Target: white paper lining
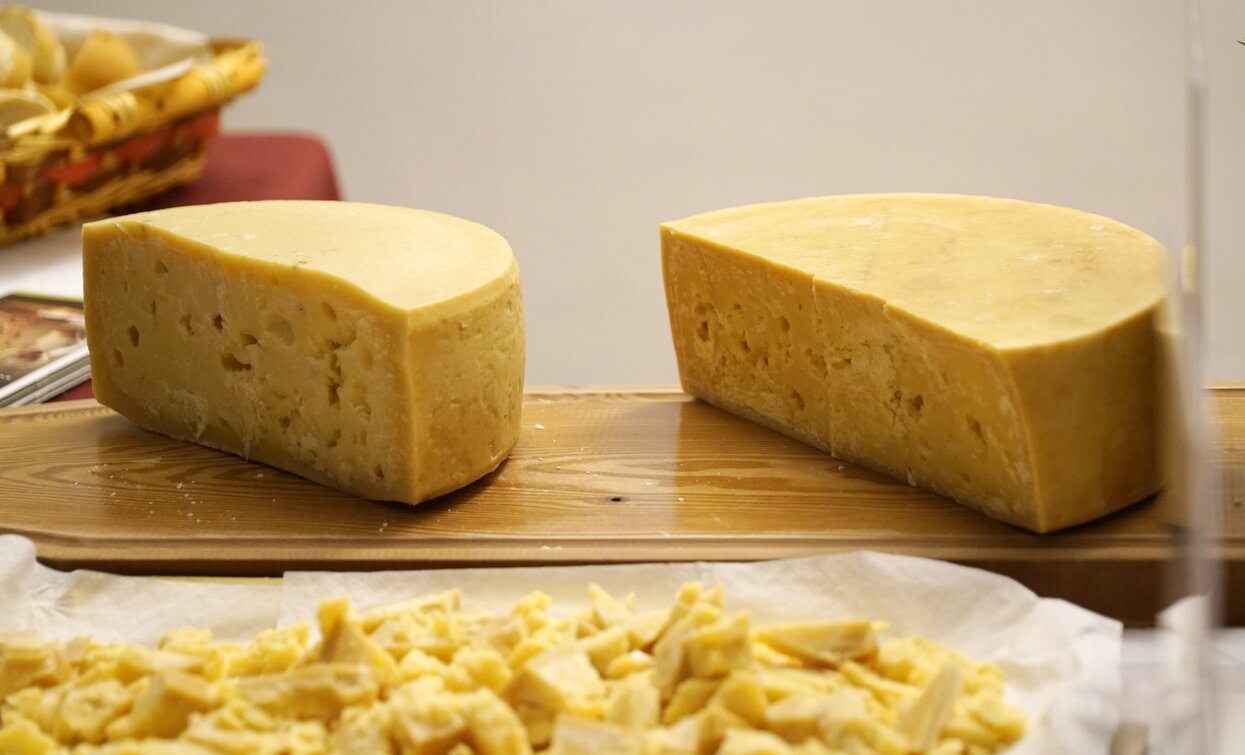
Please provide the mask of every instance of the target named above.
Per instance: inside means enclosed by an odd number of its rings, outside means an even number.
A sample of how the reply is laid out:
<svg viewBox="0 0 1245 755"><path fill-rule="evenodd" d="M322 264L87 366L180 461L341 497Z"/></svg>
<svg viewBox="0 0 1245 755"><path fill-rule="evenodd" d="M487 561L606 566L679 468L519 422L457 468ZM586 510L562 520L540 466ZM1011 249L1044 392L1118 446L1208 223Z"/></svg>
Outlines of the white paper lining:
<svg viewBox="0 0 1245 755"><path fill-rule="evenodd" d="M919 634L1002 666L1008 680L1008 700L1024 709L1030 717L1030 734L1010 751L1015 754L1105 752L1119 720L1121 625L1060 600L1040 599L1018 583L989 573L935 561L866 552L760 563L704 563L522 568L494 568L365 573L289 572L280 582L216 583L113 576L87 571L60 573L35 562L33 545L23 537L0 535L0 631L34 631L56 639L88 634L99 639L151 643L167 630L188 624L212 629L219 639L242 639L261 629L313 618L321 599L346 595L360 609L455 587L462 589L466 604L498 611L508 611L521 596L538 589L550 595L563 614L587 606L586 586L594 581L618 596L634 591L641 609L668 606L679 586L692 580L725 587L729 611L750 611L754 622L819 617L863 616L889 623L888 636Z"/></svg>

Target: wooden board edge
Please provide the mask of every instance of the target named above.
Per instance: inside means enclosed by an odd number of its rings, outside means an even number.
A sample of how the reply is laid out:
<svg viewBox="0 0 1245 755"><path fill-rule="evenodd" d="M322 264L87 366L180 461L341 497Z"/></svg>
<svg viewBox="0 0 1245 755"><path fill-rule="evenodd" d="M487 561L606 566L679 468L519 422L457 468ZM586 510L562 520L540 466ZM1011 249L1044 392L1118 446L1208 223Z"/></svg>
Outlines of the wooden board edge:
<svg viewBox="0 0 1245 755"><path fill-rule="evenodd" d="M72 413L100 408L106 408L94 398L87 398L63 401L32 404L16 407L0 407L0 421L13 418L20 418L32 415L45 415L61 413Z"/></svg>
<svg viewBox="0 0 1245 755"><path fill-rule="evenodd" d="M752 561L858 551L873 551L950 561L993 560L1039 563L1062 561L1082 563L1165 561L1177 557L1176 547L1166 543L1132 542L1091 549L1069 544L1023 548L947 542L928 538L889 539L880 537L846 542L822 537L761 536L746 538L718 536L685 537L676 542L658 541L648 537L586 538L577 536L551 537L494 538L465 541L457 538L397 539L391 546L364 539L335 541L333 558L376 568L395 563L424 564L611 563L630 563L672 561ZM195 538L193 556L188 556L184 541L98 538L87 540L43 534L38 540L40 560L84 565L88 562L143 563L152 562L179 563L197 573L196 563L215 568L239 568L234 539ZM256 555L247 559L248 566L324 562L324 541L314 538L297 539L280 538L265 542L262 538L251 543ZM1223 549L1226 560L1245 564L1245 540Z"/></svg>

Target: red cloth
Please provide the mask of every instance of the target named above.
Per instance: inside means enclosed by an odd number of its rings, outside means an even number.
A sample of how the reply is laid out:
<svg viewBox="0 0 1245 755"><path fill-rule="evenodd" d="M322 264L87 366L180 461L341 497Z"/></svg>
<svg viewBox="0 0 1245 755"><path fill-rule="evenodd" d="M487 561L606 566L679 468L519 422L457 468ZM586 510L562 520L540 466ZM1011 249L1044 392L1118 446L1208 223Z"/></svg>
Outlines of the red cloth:
<svg viewBox="0 0 1245 755"><path fill-rule="evenodd" d="M50 402L64 401L68 400L94 398L94 395L91 380L87 381L59 395L47 400Z"/></svg>
<svg viewBox="0 0 1245 755"><path fill-rule="evenodd" d="M312 136L286 134L224 134L209 142L205 169L200 178L190 184L172 189L142 203L143 210L232 201L279 199L314 199L337 200L341 198L331 158L324 144Z"/></svg>
<svg viewBox="0 0 1245 755"><path fill-rule="evenodd" d="M341 198L331 157L324 143L312 136L289 134L222 134L210 142L204 172L194 183L175 188L126 210L143 210L230 201L277 199L314 199L337 200ZM92 382L88 381L50 400L59 401L93 397Z"/></svg>

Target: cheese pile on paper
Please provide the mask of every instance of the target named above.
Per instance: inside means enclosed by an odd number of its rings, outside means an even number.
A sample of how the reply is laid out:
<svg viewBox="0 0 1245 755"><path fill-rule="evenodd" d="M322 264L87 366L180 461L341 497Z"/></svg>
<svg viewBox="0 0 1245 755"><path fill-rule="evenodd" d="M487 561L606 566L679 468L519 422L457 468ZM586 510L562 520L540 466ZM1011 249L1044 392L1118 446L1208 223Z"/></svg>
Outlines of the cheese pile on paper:
<svg viewBox="0 0 1245 755"><path fill-rule="evenodd" d="M565 619L554 618L547 595L531 593L503 615L464 607L456 590L355 613L343 598L323 603L319 613L319 641L312 643L307 622L260 633L250 644L214 643L206 630L182 629L167 634L156 649L80 639L58 644L27 634L0 635L0 752L47 753L203 752L519 753L537 751L575 755L618 753L914 753L992 753L1022 737L1025 717L1002 701L1004 680L998 668L919 637L879 640L876 624L864 619L833 619L753 626L747 614L727 611L721 589L705 590L695 583L683 586L670 608L637 614L632 597L619 599L592 585L590 607ZM174 740L186 749L163 749Z"/></svg>

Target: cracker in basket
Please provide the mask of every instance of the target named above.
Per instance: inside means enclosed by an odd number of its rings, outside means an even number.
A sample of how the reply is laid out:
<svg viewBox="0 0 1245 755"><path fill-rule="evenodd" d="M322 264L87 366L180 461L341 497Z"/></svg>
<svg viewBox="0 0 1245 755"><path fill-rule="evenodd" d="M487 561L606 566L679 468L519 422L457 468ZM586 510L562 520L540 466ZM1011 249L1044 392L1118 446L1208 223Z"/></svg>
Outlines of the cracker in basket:
<svg viewBox="0 0 1245 755"><path fill-rule="evenodd" d="M66 65L66 53L64 47L30 9L22 6L0 7L0 29L31 56L32 64L31 77L36 84L53 84L59 82L64 73Z"/></svg>
<svg viewBox="0 0 1245 755"><path fill-rule="evenodd" d="M0 87L13 89L17 89L24 86L30 79L32 71L32 61L29 53L0 29Z"/></svg>
<svg viewBox="0 0 1245 755"><path fill-rule="evenodd" d="M0 635L0 751L8 753L192 753L311 752L502 754L542 751L564 755L695 753L762 755L789 753L993 753L1024 735L1024 715L1003 702L1004 677L998 668L922 638L879 639L873 621L835 619L753 627L747 613L727 613L722 591L684 586L669 609L637 613L632 596L620 600L592 585L589 607L565 619L553 615L548 596L533 592L503 616L464 607L456 590L356 613L344 599L323 602L318 617L321 639L312 645L307 623L262 632L248 645L212 642L206 630L182 629L167 634L156 649L78 640L62 644L27 635Z"/></svg>
<svg viewBox="0 0 1245 755"><path fill-rule="evenodd" d="M11 125L27 119L44 115L53 112L57 106L45 96L36 91L32 91L12 89L0 89L0 133L2 133Z"/></svg>
<svg viewBox="0 0 1245 755"><path fill-rule="evenodd" d="M66 72L64 84L68 90L79 96L132 77L142 72L141 63L132 45L123 36L101 29L95 29L83 42Z"/></svg>

